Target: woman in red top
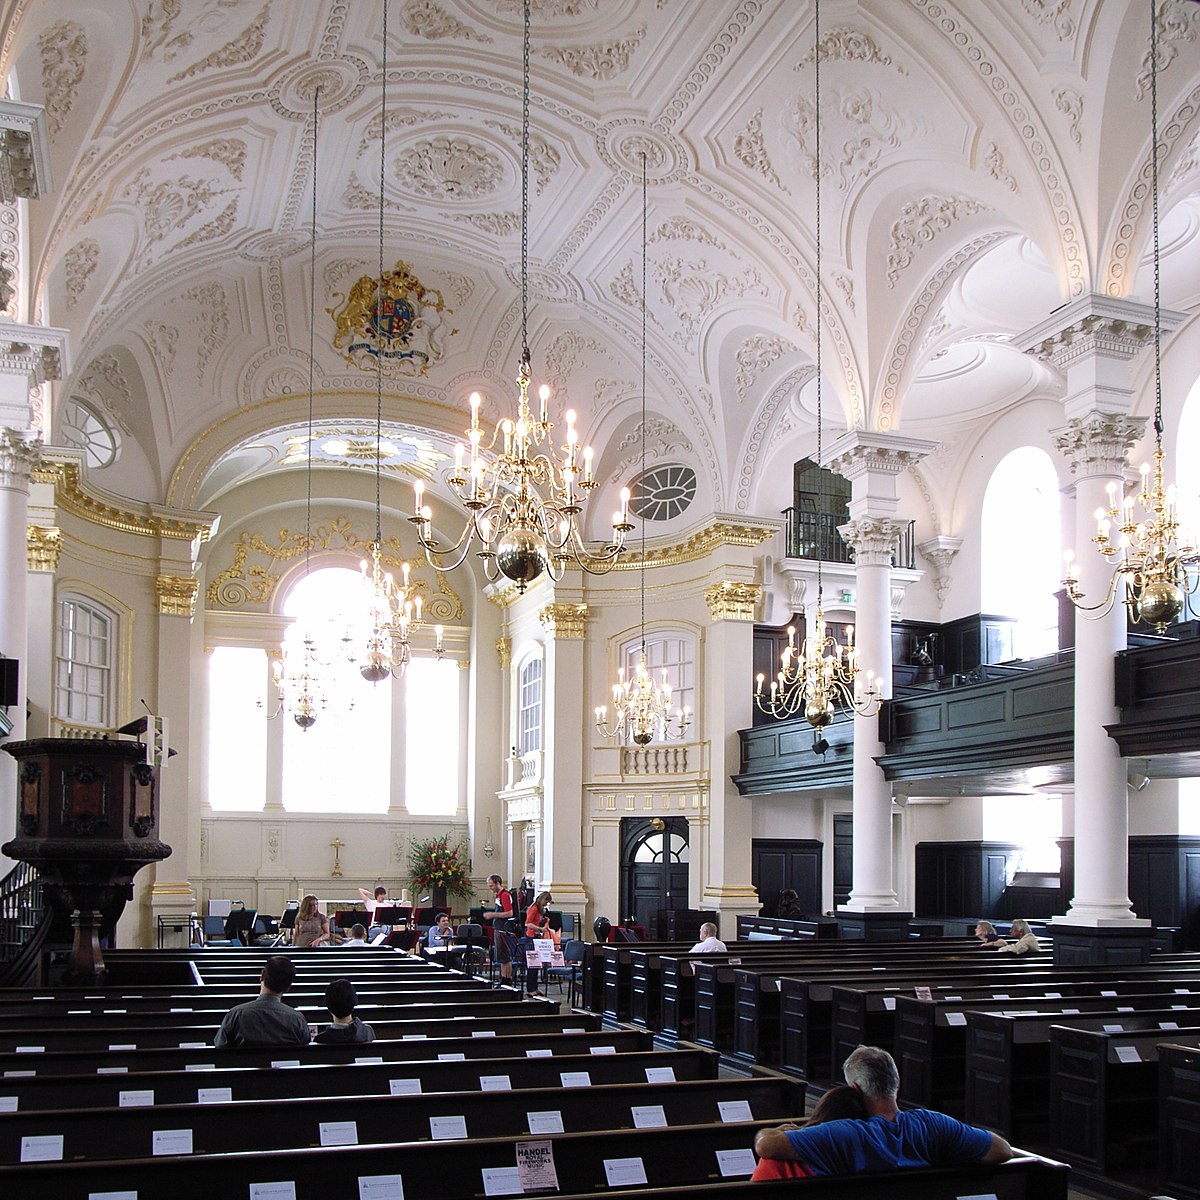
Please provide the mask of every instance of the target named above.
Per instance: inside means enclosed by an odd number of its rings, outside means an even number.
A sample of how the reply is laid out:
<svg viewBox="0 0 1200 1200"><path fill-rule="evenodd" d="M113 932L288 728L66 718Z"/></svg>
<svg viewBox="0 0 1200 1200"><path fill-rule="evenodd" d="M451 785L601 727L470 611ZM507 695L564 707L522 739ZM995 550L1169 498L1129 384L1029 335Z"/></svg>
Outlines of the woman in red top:
<svg viewBox="0 0 1200 1200"><path fill-rule="evenodd" d="M553 898L547 890L537 895L525 914L525 944L530 950L534 941L550 936L549 921L547 910ZM527 967L527 991L530 996L539 996L538 986L540 971L539 967Z"/></svg>

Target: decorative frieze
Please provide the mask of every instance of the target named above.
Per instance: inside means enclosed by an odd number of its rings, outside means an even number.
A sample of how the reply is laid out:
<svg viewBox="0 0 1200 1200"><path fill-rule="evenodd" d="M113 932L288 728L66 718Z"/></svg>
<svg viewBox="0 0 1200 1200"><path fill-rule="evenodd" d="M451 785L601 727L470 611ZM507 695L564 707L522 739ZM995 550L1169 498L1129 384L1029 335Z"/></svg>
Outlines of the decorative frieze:
<svg viewBox="0 0 1200 1200"><path fill-rule="evenodd" d="M1140 438L1147 419L1118 413L1092 412L1082 417L1071 420L1065 428L1054 431L1055 445L1065 456L1070 464L1072 474L1078 478L1122 476L1127 464L1127 453Z"/></svg>
<svg viewBox="0 0 1200 1200"><path fill-rule="evenodd" d="M0 100L0 203L9 204L18 199L34 200L52 190L46 111L44 106L20 103L10 100Z"/></svg>
<svg viewBox="0 0 1200 1200"><path fill-rule="evenodd" d="M27 527L27 570L35 572L54 573L58 568L62 547L62 530L54 526L40 526L32 525Z"/></svg>
<svg viewBox="0 0 1200 1200"><path fill-rule="evenodd" d="M763 590L762 584L730 581L723 581L706 589L704 596L712 620L751 621L755 620L755 610L761 599Z"/></svg>
<svg viewBox="0 0 1200 1200"><path fill-rule="evenodd" d="M539 621L548 636L561 639L581 640L585 638L588 613L588 606L583 603L550 604L539 611Z"/></svg>
<svg viewBox="0 0 1200 1200"><path fill-rule="evenodd" d="M155 591L159 615L170 616L194 617L199 588L198 582L195 578L166 575L158 575L155 580Z"/></svg>
<svg viewBox="0 0 1200 1200"><path fill-rule="evenodd" d="M888 517L867 517L854 520L838 527L840 535L854 553L856 567L871 566L890 566L899 540L908 527L908 522L896 520Z"/></svg>

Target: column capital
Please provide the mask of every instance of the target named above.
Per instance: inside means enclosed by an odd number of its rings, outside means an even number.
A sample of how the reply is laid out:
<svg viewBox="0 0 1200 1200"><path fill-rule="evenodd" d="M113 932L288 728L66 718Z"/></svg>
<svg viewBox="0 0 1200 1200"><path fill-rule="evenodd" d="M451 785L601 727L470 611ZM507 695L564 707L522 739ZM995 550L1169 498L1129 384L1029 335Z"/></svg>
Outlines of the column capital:
<svg viewBox="0 0 1200 1200"><path fill-rule="evenodd" d="M1069 461L1072 474L1075 478L1110 477L1123 476L1127 463L1127 453L1141 437L1147 418L1130 416L1120 413L1094 411L1068 422L1067 426L1053 432L1055 445Z"/></svg>
<svg viewBox="0 0 1200 1200"><path fill-rule="evenodd" d="M924 459L937 447L939 443L892 433L873 432L861 429L851 429L836 439L824 452L822 465L851 480L871 473L895 476Z"/></svg>
<svg viewBox="0 0 1200 1200"><path fill-rule="evenodd" d="M545 606L538 614L540 623L548 636L558 639L568 640L581 640L585 638L588 614L588 607L586 603L556 603Z"/></svg>
<svg viewBox="0 0 1200 1200"><path fill-rule="evenodd" d="M50 192L53 188L50 166L50 149L45 106L2 100L0 104L0 203L10 204L19 199L33 200Z"/></svg>
<svg viewBox="0 0 1200 1200"><path fill-rule="evenodd" d="M0 427L0 487L17 488L28 494L34 471L41 461L41 440L34 431Z"/></svg>
<svg viewBox="0 0 1200 1200"><path fill-rule="evenodd" d="M852 520L837 529L848 546L854 551L856 567L867 566L890 566L899 539L907 529L909 523L886 517L865 517Z"/></svg>
<svg viewBox="0 0 1200 1200"><path fill-rule="evenodd" d="M155 581L155 589L158 613L164 616L182 616L190 619L194 617L199 587L198 579L169 575L157 575Z"/></svg>
<svg viewBox="0 0 1200 1200"><path fill-rule="evenodd" d="M1014 339L1015 344L1026 353L1061 370L1085 359L1099 357L1129 361L1154 340L1154 306L1131 300L1088 294L1058 309L1048 318ZM1185 313L1163 309L1160 315L1160 327L1163 332L1171 332L1187 318Z"/></svg>
<svg viewBox="0 0 1200 1200"><path fill-rule="evenodd" d="M711 586L704 591L704 598L713 621L753 621L756 607L761 599L763 589L762 584L730 581L726 580Z"/></svg>
<svg viewBox="0 0 1200 1200"><path fill-rule="evenodd" d="M934 582L939 610L943 607L945 598L950 588L950 566L963 544L963 538L939 534L918 544L917 551L934 567Z"/></svg>
<svg viewBox="0 0 1200 1200"><path fill-rule="evenodd" d="M58 567L62 549L62 530L55 526L29 525L27 529L27 569L32 572L55 573Z"/></svg>
<svg viewBox="0 0 1200 1200"><path fill-rule="evenodd" d="M68 330L58 328L0 321L0 374L13 374L25 376L30 387L39 385L48 380L62 379L67 369Z"/></svg>
<svg viewBox="0 0 1200 1200"><path fill-rule="evenodd" d="M502 670L509 668L511 664L512 640L510 636L501 636L495 640L495 647L497 652L499 664Z"/></svg>

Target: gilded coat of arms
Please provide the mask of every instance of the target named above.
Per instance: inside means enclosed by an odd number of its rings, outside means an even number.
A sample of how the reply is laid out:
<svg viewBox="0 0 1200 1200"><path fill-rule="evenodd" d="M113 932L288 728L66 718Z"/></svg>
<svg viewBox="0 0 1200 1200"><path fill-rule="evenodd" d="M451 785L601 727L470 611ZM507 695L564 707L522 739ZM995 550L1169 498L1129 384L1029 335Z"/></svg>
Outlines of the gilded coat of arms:
<svg viewBox="0 0 1200 1200"><path fill-rule="evenodd" d="M446 306L441 290L423 285L407 263L398 260L393 268L380 277L361 276L346 294L334 294L334 306L325 311L334 318L336 329L333 345L351 365L363 367L372 366L377 355L407 375L424 375L430 366L445 357L445 339L458 330L447 326L453 311Z"/></svg>

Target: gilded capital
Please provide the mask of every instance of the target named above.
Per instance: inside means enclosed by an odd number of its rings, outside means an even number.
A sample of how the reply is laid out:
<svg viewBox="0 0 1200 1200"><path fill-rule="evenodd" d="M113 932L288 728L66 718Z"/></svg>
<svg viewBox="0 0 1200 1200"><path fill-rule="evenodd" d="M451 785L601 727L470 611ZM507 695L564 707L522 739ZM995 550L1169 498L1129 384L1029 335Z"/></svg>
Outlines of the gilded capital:
<svg viewBox="0 0 1200 1200"><path fill-rule="evenodd" d="M1069 461L1072 473L1076 478L1118 477L1123 475L1127 464L1127 453L1140 438L1147 419L1118 413L1092 412L1084 416L1071 420L1065 428L1054 431L1055 445Z"/></svg>
<svg viewBox="0 0 1200 1200"><path fill-rule="evenodd" d="M496 640L495 645L498 657L499 663L501 669L507 669L511 664L511 659L512 641L511 637L503 636Z"/></svg>
<svg viewBox="0 0 1200 1200"><path fill-rule="evenodd" d="M34 431L21 431L6 427L0 429L0 487L15 488L28 492L34 471L40 461L41 442Z"/></svg>
<svg viewBox="0 0 1200 1200"><path fill-rule="evenodd" d="M581 640L585 638L588 613L588 606L584 603L573 604L566 603L548 605L539 612L539 620L546 633L552 637L564 639Z"/></svg>
<svg viewBox="0 0 1200 1200"><path fill-rule="evenodd" d="M890 566L899 540L909 523L885 517L868 517L854 520L838 527L839 534L854 553L856 566Z"/></svg>
<svg viewBox="0 0 1200 1200"><path fill-rule="evenodd" d="M755 610L761 598L763 589L761 584L740 582L723 581L706 589L704 595L712 620L753 621L755 617Z"/></svg>
<svg viewBox="0 0 1200 1200"><path fill-rule="evenodd" d="M36 526L32 525L27 527L27 567L28 571L52 573L57 570L62 548L62 530L54 526Z"/></svg>
<svg viewBox="0 0 1200 1200"><path fill-rule="evenodd" d="M166 575L158 575L155 580L155 589L159 614L169 616L194 617L199 587L198 581L192 578Z"/></svg>

